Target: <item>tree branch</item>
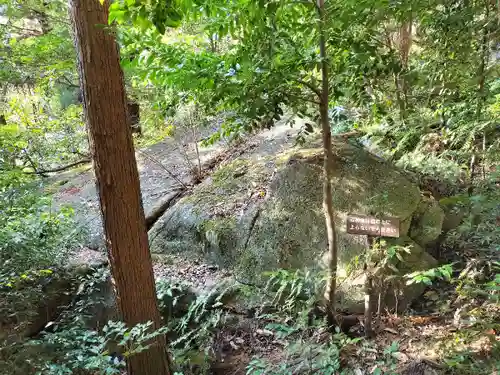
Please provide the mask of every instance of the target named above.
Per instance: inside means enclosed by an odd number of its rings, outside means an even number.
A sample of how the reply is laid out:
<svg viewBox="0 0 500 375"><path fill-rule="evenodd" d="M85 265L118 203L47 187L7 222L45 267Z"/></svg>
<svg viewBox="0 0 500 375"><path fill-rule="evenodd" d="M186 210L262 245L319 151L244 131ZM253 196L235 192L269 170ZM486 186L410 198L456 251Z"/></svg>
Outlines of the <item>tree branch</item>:
<svg viewBox="0 0 500 375"><path fill-rule="evenodd" d="M23 36L26 37L35 36L39 36L43 35L43 31L41 30L32 29L28 28L24 28L13 25L9 22L9 23L5 25L5 29L6 28L14 29L15 31L23 33L22 37Z"/></svg>
<svg viewBox="0 0 500 375"><path fill-rule="evenodd" d="M309 98L298 95L291 94L289 93L284 94L291 98L294 98L300 100L306 101L317 105L321 104L320 101L319 101Z"/></svg>
<svg viewBox="0 0 500 375"><path fill-rule="evenodd" d="M311 83L306 81L300 80L302 79L297 79L296 82L303 85L307 87L312 91L321 99L322 95L322 94L319 88L318 88Z"/></svg>
<svg viewBox="0 0 500 375"><path fill-rule="evenodd" d="M80 88L80 86L79 84L75 84L70 81L65 75L63 75L58 78L61 84L65 84L66 86L76 88ZM65 82L62 82L63 81Z"/></svg>
<svg viewBox="0 0 500 375"><path fill-rule="evenodd" d="M49 173L53 173L63 171L82 164L89 163L91 159L83 159L76 162L63 166L52 169L46 170L37 170L30 172L25 172L23 173L30 174L43 175Z"/></svg>

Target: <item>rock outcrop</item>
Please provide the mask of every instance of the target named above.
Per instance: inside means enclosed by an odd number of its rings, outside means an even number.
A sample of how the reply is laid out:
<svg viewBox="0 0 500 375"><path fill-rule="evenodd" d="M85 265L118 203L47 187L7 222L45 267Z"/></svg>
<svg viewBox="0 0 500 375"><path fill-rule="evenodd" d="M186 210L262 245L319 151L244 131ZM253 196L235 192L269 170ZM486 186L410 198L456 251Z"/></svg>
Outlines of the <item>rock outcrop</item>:
<svg viewBox="0 0 500 375"><path fill-rule="evenodd" d="M320 270L325 267L326 233L322 208L322 149L312 142L308 148L292 148L273 155L246 155L221 168L165 213L149 232L151 251L157 253L200 253L222 266L230 268L242 279L252 281L260 279L263 271L281 268L293 269L305 267ZM339 268L339 299L348 310L358 310L362 305L362 280L352 275L355 265L365 252L367 245L367 236L347 234L345 222L348 214L381 215L400 218L401 240L387 240L388 245L404 245L410 252L404 252L399 266L409 272L428 269L437 262L420 247L436 239L441 231L443 216L439 205L423 201L419 188L390 164L359 147L344 143L336 143L334 147L336 160L333 180L333 203L336 214ZM420 292L421 288L402 286L398 290L409 303Z"/></svg>

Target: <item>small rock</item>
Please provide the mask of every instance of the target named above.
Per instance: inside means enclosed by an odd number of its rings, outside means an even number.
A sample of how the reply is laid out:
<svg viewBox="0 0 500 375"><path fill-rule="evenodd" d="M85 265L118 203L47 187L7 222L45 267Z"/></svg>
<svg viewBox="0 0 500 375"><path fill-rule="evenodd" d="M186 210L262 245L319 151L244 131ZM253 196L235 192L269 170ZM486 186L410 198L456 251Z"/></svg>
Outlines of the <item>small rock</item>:
<svg viewBox="0 0 500 375"><path fill-rule="evenodd" d="M229 343L234 350L239 350L239 346L237 345L232 341L229 342Z"/></svg>
<svg viewBox="0 0 500 375"><path fill-rule="evenodd" d="M405 353L399 352L392 353L392 355L395 359L396 359L401 362L407 362L409 358L408 357Z"/></svg>
<svg viewBox="0 0 500 375"><path fill-rule="evenodd" d="M268 336L272 336L275 334L272 331L264 329L256 329L256 334L258 335L265 336L270 337Z"/></svg>

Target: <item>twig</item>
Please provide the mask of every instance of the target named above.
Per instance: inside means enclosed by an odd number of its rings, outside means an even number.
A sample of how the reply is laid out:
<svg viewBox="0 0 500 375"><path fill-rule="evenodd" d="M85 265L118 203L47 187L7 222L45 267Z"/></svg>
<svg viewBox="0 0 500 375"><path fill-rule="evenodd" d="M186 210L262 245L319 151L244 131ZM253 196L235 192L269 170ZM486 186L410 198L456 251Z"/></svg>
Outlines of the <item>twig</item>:
<svg viewBox="0 0 500 375"><path fill-rule="evenodd" d="M60 82L65 84L69 87L78 88L80 88L80 86L79 84L75 84L68 79L69 78L64 75L60 76L59 79L60 81L61 79L65 82Z"/></svg>
<svg viewBox="0 0 500 375"><path fill-rule="evenodd" d="M168 173L167 174L186 189L188 189L188 186L183 182L174 174L162 163L153 157L149 155L143 151L137 150L138 153L159 166L164 170Z"/></svg>
<svg viewBox="0 0 500 375"><path fill-rule="evenodd" d="M423 362L432 367L438 369L443 369L446 367L429 358L424 357L419 359Z"/></svg>
<svg viewBox="0 0 500 375"><path fill-rule="evenodd" d="M25 148L24 150L23 150L28 161L34 171L38 171L36 170L38 169L35 163L29 155L29 154ZM39 174L43 176L44 176L43 172Z"/></svg>
<svg viewBox="0 0 500 375"><path fill-rule="evenodd" d="M322 104L319 101L312 99L300 96L301 95L296 95L288 93L284 94L291 98L294 98L300 100L309 102L317 105Z"/></svg>
<svg viewBox="0 0 500 375"><path fill-rule="evenodd" d="M32 29L28 28L24 28L13 25L10 23L4 26L6 26L7 27L23 33L21 36L26 37L36 36L40 36L44 34L43 33L41 30Z"/></svg>

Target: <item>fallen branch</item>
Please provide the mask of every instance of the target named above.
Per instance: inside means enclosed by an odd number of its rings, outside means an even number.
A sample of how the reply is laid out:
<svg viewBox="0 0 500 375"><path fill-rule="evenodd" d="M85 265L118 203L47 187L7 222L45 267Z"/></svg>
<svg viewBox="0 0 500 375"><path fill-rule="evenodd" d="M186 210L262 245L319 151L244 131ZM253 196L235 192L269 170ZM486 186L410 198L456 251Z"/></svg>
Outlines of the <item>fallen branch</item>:
<svg viewBox="0 0 500 375"><path fill-rule="evenodd" d="M79 165L89 163L91 159L83 159L76 162L63 166L52 169L44 170L37 170L26 172L23 173L30 174L43 175L49 173L61 172Z"/></svg>

